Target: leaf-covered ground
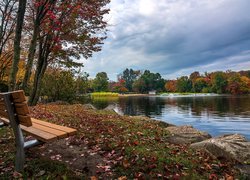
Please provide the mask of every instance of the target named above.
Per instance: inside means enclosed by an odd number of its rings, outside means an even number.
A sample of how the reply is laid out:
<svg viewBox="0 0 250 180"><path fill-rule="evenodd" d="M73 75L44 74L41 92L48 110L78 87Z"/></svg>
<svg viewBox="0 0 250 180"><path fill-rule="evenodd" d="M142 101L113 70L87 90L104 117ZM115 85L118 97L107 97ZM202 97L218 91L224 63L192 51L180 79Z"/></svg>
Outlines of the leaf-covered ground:
<svg viewBox="0 0 250 180"><path fill-rule="evenodd" d="M223 178L229 180L240 176L237 171L233 169L234 162L228 162L221 160L214 159L204 152L190 150L187 145L175 145L167 142L167 138L170 134L165 130L166 124L145 118L137 117L119 116L112 112L108 111L98 111L86 108L82 105L61 105L52 104L48 105L40 105L30 108L33 117L58 124L76 128L78 132L75 136L29 149L26 153L25 171L21 174L14 172L14 157L15 151L13 135L9 127L0 128L0 179L23 178L31 177L35 179L115 179L123 180L128 179L218 179Z"/></svg>

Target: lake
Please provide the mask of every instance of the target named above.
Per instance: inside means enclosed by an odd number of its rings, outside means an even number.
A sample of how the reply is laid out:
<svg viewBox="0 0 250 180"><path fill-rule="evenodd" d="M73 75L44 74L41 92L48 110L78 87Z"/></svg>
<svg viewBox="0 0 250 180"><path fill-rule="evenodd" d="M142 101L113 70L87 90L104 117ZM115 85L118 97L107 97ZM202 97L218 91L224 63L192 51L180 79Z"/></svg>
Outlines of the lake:
<svg viewBox="0 0 250 180"><path fill-rule="evenodd" d="M250 95L234 96L224 95L226 96L216 96L194 97L168 97L156 96L134 97L121 97L116 99L106 100L96 100L91 102L96 108L101 109L106 107L112 103L118 113L133 116L142 115L176 125L191 125L198 129L209 133L214 136L225 134L237 133L242 134L250 140Z"/></svg>

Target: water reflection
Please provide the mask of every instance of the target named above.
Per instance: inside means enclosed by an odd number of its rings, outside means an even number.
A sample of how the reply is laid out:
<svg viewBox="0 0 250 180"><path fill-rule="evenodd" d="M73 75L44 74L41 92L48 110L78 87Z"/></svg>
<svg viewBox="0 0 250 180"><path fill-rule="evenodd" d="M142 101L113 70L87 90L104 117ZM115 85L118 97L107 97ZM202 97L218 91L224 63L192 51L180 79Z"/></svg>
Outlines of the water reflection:
<svg viewBox="0 0 250 180"><path fill-rule="evenodd" d="M178 125L190 124L197 128L201 130L207 131L213 135L218 135L226 133L240 133L245 135L250 140L250 96L217 96L209 97L205 97L177 97L173 98L165 97L127 97L121 98L111 101L94 101L93 105L98 108L104 108L111 103L116 103L119 107L118 109L123 113L127 115L145 115L149 117L161 120Z"/></svg>

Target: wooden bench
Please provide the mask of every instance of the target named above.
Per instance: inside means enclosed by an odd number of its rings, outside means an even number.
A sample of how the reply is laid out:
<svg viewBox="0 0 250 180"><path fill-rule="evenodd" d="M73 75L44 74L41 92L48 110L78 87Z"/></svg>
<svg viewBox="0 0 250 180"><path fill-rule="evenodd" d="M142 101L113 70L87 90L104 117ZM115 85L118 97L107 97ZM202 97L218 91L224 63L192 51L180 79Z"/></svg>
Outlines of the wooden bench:
<svg viewBox="0 0 250 180"><path fill-rule="evenodd" d="M15 170L19 172L23 170L25 158L25 149L35 146L42 143L46 143L73 135L76 133L76 130L68 127L62 126L47 122L35 119L30 117L29 112L24 93L21 89L20 91L16 91L4 93L0 93L0 128L4 126L10 124L12 128L14 133L17 152L16 153L15 166ZM24 142L24 137L22 131L23 131L35 138L35 140Z"/></svg>

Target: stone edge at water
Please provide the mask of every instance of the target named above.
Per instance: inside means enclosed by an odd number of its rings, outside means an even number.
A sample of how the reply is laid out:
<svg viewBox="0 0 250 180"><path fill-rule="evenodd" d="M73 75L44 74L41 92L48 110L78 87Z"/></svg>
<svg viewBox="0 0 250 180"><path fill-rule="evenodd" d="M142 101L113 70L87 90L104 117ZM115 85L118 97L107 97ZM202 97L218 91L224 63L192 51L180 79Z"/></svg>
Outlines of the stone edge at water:
<svg viewBox="0 0 250 180"><path fill-rule="evenodd" d="M250 178L250 164L249 166L250 160L250 143L243 135L237 134L230 134L228 135L224 135L212 138L204 141L191 144L190 147L197 150L198 149L202 149L206 151L213 156L217 158L221 158L225 159L229 161L235 161L240 163L235 167L243 174L248 178Z"/></svg>
<svg viewBox="0 0 250 180"><path fill-rule="evenodd" d="M206 132L200 131L196 129L189 125L184 125L186 126L172 126L165 128L166 130L170 132L170 135L168 139L169 142L175 144L189 144L197 142L203 141L212 137L211 135Z"/></svg>

